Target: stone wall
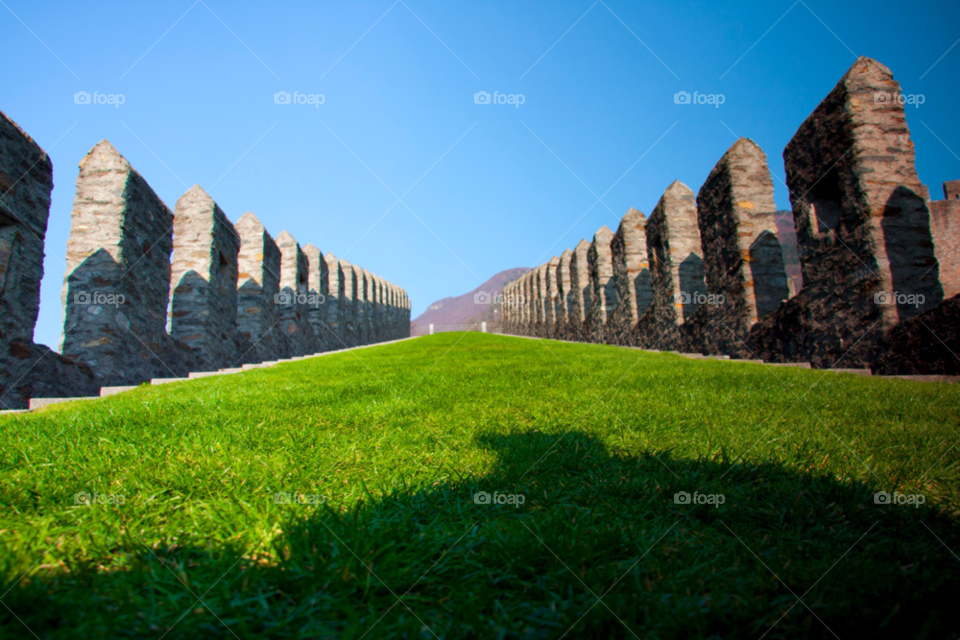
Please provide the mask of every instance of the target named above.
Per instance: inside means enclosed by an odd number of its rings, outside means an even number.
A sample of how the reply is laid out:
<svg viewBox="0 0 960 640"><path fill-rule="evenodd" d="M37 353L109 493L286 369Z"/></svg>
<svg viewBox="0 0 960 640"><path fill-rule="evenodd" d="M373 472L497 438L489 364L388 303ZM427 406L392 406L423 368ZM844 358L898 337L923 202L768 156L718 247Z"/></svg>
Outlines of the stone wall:
<svg viewBox="0 0 960 640"><path fill-rule="evenodd" d="M791 246L781 246L766 155L754 142L742 137L721 158L696 195L678 180L668 187L643 228L644 241L637 242L642 213L630 211L615 235L602 228L592 244L582 241L559 262L558 293L568 292L566 329L553 331L555 337L782 362L810 362L815 367L870 368L887 374L960 373L955 357L960 315L960 180L944 183L945 201L932 201L916 173L914 151L901 104L888 98L901 90L888 69L872 59L860 58L801 126L783 153L794 224L780 224ZM522 316L509 330L518 333L541 333L537 318ZM793 228L801 273L788 285L785 257L793 258ZM645 260L649 269L649 290L642 294L631 275ZM563 267L569 269L570 289L564 289ZM517 283L526 292L526 276Z"/></svg>
<svg viewBox="0 0 960 640"><path fill-rule="evenodd" d="M63 354L90 365L104 385L132 385L156 377L179 377L200 369L199 361L188 345L167 335L166 324L170 287L172 241L174 214L119 152L106 140L97 144L81 161L72 214L71 231L67 246L66 271L62 293L64 320Z"/></svg>
<svg viewBox="0 0 960 640"><path fill-rule="evenodd" d="M275 241L257 217L248 211L234 226L213 199L197 184L185 192L172 212L131 165L106 139L92 148L79 165L62 293L64 327L61 354L31 342L38 311L45 234L53 184L51 159L14 123L0 112L0 409L26 409L31 398L95 396L102 386L136 385L154 378L186 377L190 372L211 371L344 347L349 340L358 345L356 335L342 332L344 326L355 328L367 343L409 336L409 301L404 291L355 265L339 261L310 244L303 248L285 231ZM343 264L352 278L361 275L361 294L344 288Z"/></svg>
<svg viewBox="0 0 960 640"><path fill-rule="evenodd" d="M53 185L52 164L47 154L7 116L0 111L0 409L21 409L27 406L30 398L41 394L47 397L64 397L97 393L99 383L93 371L86 365L33 342L34 328L39 309L40 287L43 271L44 242Z"/></svg>
<svg viewBox="0 0 960 640"><path fill-rule="evenodd" d="M589 297L590 307L586 317L586 339L592 342L606 342L605 328L608 318L618 304L616 288L614 283L611 244L614 235L607 226L602 226L595 234L587 255L590 290Z"/></svg>
<svg viewBox="0 0 960 640"><path fill-rule="evenodd" d="M174 218L173 253L171 268L171 294L170 335L188 346L197 358L200 366L205 370L234 367L248 362L252 345L237 329L237 298L239 235L218 205L201 187L195 185L176 202Z"/></svg>
<svg viewBox="0 0 960 640"><path fill-rule="evenodd" d="M612 344L632 345L634 341L635 331L639 318L650 307L652 300L651 277L647 249L646 230L647 220L643 213L632 207L624 216L611 242L611 255L614 287L619 302L610 315L605 327L606 341Z"/></svg>

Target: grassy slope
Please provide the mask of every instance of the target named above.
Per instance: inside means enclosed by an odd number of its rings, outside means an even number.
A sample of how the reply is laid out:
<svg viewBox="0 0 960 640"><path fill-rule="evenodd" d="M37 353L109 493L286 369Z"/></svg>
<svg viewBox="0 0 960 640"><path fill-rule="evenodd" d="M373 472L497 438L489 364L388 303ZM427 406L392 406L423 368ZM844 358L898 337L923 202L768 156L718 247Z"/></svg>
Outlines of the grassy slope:
<svg viewBox="0 0 960 640"><path fill-rule="evenodd" d="M776 623L767 638L871 635L943 637L960 626L954 599L960 587L960 549L960 387L685 358L598 345L579 345L474 334L446 334L229 376L140 389L111 398L0 419L0 570L4 579L0 631L11 637L69 637L363 637L559 637L563 634L598 637L758 637ZM873 504L876 489L924 493L924 508ZM477 490L525 494L522 508L474 504ZM724 494L720 508L674 504L675 491ZM124 505L75 506L76 492L124 495ZM322 506L275 503L277 491L325 495Z"/></svg>

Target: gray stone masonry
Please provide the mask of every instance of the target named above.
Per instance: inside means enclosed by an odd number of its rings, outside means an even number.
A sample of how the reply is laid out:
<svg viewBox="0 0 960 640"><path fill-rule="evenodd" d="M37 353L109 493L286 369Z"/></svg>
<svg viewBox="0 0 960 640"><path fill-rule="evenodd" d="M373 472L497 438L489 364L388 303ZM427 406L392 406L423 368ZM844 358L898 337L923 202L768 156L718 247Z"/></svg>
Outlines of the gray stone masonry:
<svg viewBox="0 0 960 640"><path fill-rule="evenodd" d="M237 286L240 239L234 227L220 208L200 186L194 185L176 202L174 220L173 253L171 269L171 336L187 345L197 357L201 368L213 371L250 362L252 346L237 329Z"/></svg>
<svg viewBox="0 0 960 640"><path fill-rule="evenodd" d="M633 345L635 338L635 332L639 318L650 307L652 300L651 277L647 252L646 217L638 210L630 208L621 221L611 243L611 255L613 270L613 280L619 302L607 320L605 331L608 343L628 346Z"/></svg>
<svg viewBox="0 0 960 640"><path fill-rule="evenodd" d="M613 277L613 271L611 245L613 234L608 227L602 226L596 233L590 247L587 257L590 287L590 308L586 320L587 330L586 340L593 342L606 342L605 326L608 319L618 303L617 294Z"/></svg>
<svg viewBox="0 0 960 640"><path fill-rule="evenodd" d="M105 139L97 144L82 160L76 186L62 295L65 316L62 349L64 355L87 363L97 374L103 386L119 386L139 383L155 377L186 376L189 371L199 369L197 358L188 346L166 334L166 321L170 287L170 260L172 248L173 214L123 156Z"/></svg>
<svg viewBox="0 0 960 640"><path fill-rule="evenodd" d="M320 297L309 295L309 262L295 238L288 231L283 231L277 236L276 243L281 253L280 292L274 302L279 307L280 327L291 346L293 356L302 356L320 351L321 347L309 319L310 309L320 310Z"/></svg>

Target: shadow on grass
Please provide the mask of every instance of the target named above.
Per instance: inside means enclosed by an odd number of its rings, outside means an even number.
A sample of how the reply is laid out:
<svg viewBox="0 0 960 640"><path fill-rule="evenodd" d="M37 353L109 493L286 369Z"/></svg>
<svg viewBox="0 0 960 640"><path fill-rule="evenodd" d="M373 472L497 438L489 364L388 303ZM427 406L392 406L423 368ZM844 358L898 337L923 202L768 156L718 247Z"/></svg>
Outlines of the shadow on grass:
<svg viewBox="0 0 960 640"><path fill-rule="evenodd" d="M252 560L245 549L162 546L150 552L133 539L123 570L104 572L93 562L52 578L6 579L0 630L12 637L29 637L24 624L41 638L80 637L435 638L641 637L646 638L955 637L960 625L955 599L960 590L960 562L947 547L960 551L960 522L933 508L874 504L874 488L771 464L739 465L723 460L677 460L665 452L640 456L621 455L588 435L531 433L481 436L480 444L498 453L498 466L485 477L464 477L419 490L398 488L387 497L344 510L286 505L282 533L272 542L276 556L270 563ZM523 504L477 504L476 493L523 496ZM678 504L673 497L681 491L691 494L691 504Z"/></svg>

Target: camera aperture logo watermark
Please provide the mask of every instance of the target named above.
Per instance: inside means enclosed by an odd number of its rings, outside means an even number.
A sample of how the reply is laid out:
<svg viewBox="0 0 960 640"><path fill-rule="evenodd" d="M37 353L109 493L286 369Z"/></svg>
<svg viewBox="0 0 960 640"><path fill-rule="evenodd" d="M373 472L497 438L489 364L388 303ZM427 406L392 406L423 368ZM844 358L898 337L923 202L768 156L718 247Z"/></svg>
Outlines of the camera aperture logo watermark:
<svg viewBox="0 0 960 640"><path fill-rule="evenodd" d="M525 503L525 494L506 494L495 491L492 495L488 492L484 491L474 492L473 499L474 503L480 505L488 505L492 504L507 505L512 505L517 508Z"/></svg>
<svg viewBox="0 0 960 640"><path fill-rule="evenodd" d="M97 291L76 291L74 294L74 303L80 305L93 305L89 311L94 314L99 312L99 307L106 306L111 306L118 307L126 302L124 294L116 294ZM92 310L96 308L96 313Z"/></svg>
<svg viewBox="0 0 960 640"><path fill-rule="evenodd" d="M296 305L309 306L316 308L325 303L325 297L323 294L311 293L293 292L288 290L279 292L274 295L274 303L279 306L292 306Z"/></svg>
<svg viewBox="0 0 960 640"><path fill-rule="evenodd" d="M888 504L913 506L916 508L925 503L926 499L924 494L904 494L894 491L892 495L884 491L879 491L874 494L874 503L880 505L890 505Z"/></svg>
<svg viewBox="0 0 960 640"><path fill-rule="evenodd" d="M288 504L303 505L317 505L324 504L328 498L322 494L306 494L295 491L293 492L280 492L276 493L271 496L274 503L284 505Z"/></svg>
<svg viewBox="0 0 960 640"><path fill-rule="evenodd" d="M525 96L522 94L503 94L495 91L492 96L487 91L480 91L474 94L474 103L479 105L500 104L512 105L516 108L525 103Z"/></svg>
<svg viewBox="0 0 960 640"><path fill-rule="evenodd" d="M674 494L674 503L681 505L688 505L692 504L697 505L703 504L715 506L717 508L725 502L725 494L703 494L696 491L691 495L689 492L681 491Z"/></svg>
<svg viewBox="0 0 960 640"><path fill-rule="evenodd" d="M125 496L121 494L102 494L95 491L92 494L86 491L81 491L74 494L74 504L82 506L90 507L94 505L125 505Z"/></svg>
<svg viewBox="0 0 960 640"><path fill-rule="evenodd" d="M689 292L683 291L674 295L676 305L686 305L690 304L707 305L717 307L722 306L725 302L725 294L706 294L699 292Z"/></svg>
<svg viewBox="0 0 960 640"><path fill-rule="evenodd" d="M274 103L280 105L288 105L292 104L301 105L312 105L316 108L325 103L325 96L322 94L306 94L295 91L292 95L285 91L280 91L274 94Z"/></svg>
<svg viewBox="0 0 960 640"><path fill-rule="evenodd" d="M105 94L95 91L91 97L91 94L85 91L80 91L74 94L73 98L74 104L85 105L93 104L102 105L112 105L116 108L125 103L125 96L122 94Z"/></svg>
<svg viewBox="0 0 960 640"><path fill-rule="evenodd" d="M902 106L912 105L916 108L925 103L925 96L922 94L903 94L899 92L874 92L874 102L877 104L898 104Z"/></svg>
<svg viewBox="0 0 960 640"><path fill-rule="evenodd" d="M902 306L911 305L918 308L925 303L925 296L922 294L903 294L895 291L891 293L884 291L880 291L874 295L874 303L881 306Z"/></svg>
<svg viewBox="0 0 960 640"><path fill-rule="evenodd" d="M498 304L514 308L524 304L526 298L521 294L515 294L505 295L500 292L495 292L491 293L481 290L474 294L474 303L483 305Z"/></svg>
<svg viewBox="0 0 960 640"><path fill-rule="evenodd" d="M725 103L725 98L724 94L704 94L694 91L692 95L685 91L679 91L673 95L674 104L685 105L693 104L704 105L712 105L716 108Z"/></svg>

